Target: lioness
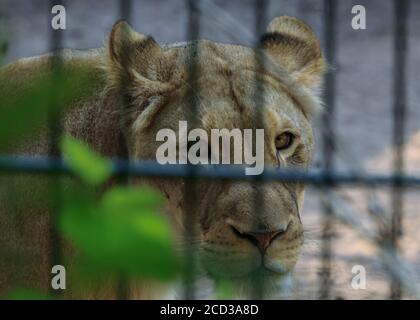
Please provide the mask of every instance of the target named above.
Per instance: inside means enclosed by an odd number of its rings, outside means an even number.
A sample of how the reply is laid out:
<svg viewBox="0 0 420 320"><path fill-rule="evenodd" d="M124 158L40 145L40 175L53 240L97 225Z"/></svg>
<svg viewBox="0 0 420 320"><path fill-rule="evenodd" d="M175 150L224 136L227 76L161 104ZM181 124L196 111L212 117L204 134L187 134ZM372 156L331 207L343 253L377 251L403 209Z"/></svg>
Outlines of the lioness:
<svg viewBox="0 0 420 320"><path fill-rule="evenodd" d="M160 143L156 141L156 133L164 127L177 131L179 120L188 120L191 99L195 103L197 117L196 126L208 132L212 129L255 128L263 127L265 131L265 165L270 166L292 166L305 169L310 165L314 147L311 118L320 105L317 94L325 67L319 42L311 28L297 18L283 16L272 20L257 49L202 40L183 44L161 46L152 38L136 32L122 21L114 25L106 48L86 52L62 51L63 68L89 70L97 78L89 97L76 102L78 108L65 115L65 131L87 142L98 152L106 156L120 156L122 148L121 131L129 159L154 159ZM196 229L203 268L211 277L234 278L246 282L253 273L259 272L268 284L272 284L292 270L297 260L303 241L303 229L299 214L303 204L304 185L296 183L269 182L262 185L250 182L230 181L208 181L201 179L196 184L196 197L199 201L194 211L196 225L186 227ZM6 213L5 206L0 204L0 243L2 248L23 248L30 251L33 257L21 265L11 268L5 260L0 261L0 294L16 283L27 286L48 286L51 268L48 264L48 218L32 208L23 208L25 215L18 223ZM14 95L12 87L47 76L50 71L50 55L18 60L0 70L0 93ZM178 234L182 234L185 208L184 180L158 178L145 181L160 190L167 199L169 215ZM23 148L22 153L48 154L47 134L42 133ZM192 61L198 64L193 98L187 99L191 86L188 76ZM255 55L257 51L265 56L268 62L263 70L257 66ZM155 297L150 290L133 291L133 297ZM256 80L265 93L260 95L261 101L255 102ZM255 212L255 194L264 203L260 212ZM264 120L262 125L258 120L257 106ZM97 297L111 297L102 290ZM134 179L132 183L144 183Z"/></svg>

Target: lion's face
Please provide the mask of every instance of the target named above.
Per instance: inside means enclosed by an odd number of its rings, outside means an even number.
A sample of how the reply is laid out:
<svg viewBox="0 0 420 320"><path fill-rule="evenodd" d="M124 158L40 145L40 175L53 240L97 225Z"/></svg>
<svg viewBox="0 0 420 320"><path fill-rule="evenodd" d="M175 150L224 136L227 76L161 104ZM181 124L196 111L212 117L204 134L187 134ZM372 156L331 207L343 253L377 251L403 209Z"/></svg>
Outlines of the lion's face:
<svg viewBox="0 0 420 320"><path fill-rule="evenodd" d="M189 130L196 128L204 129L210 138L210 129L264 129L264 166L307 168L310 164L314 146L310 117L318 103L311 90L317 87L324 69L324 63L317 40L311 30L302 22L294 18L282 17L274 20L262 40L260 51L271 60L263 72L257 66L253 49L204 41L170 47L162 48L151 39L137 33L123 23L117 24L112 31L109 48L111 84L123 91L122 99L127 105L127 134L130 156L134 159L156 159L156 151L162 143L155 140L160 129L171 129L178 134L179 120L189 121ZM158 188L168 199L170 215L180 230L193 227L204 268L215 277L242 278L259 271L274 277L280 276L292 270L297 260L303 241L303 229L300 217L303 202L304 186L299 183L226 181L198 179L194 185L193 225L184 226L186 206L184 179L154 179L149 182ZM196 64L196 74L193 94L188 73L193 60ZM191 103L195 109L195 117L191 117ZM262 88L264 94L259 94L255 88Z"/></svg>

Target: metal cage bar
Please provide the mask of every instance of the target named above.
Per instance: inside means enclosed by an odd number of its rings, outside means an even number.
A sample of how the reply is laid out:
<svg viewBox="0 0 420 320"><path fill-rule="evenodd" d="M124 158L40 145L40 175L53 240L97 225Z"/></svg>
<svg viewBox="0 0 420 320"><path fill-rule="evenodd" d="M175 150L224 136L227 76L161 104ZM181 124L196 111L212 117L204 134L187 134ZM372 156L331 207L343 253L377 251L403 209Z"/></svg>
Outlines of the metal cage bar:
<svg viewBox="0 0 420 320"><path fill-rule="evenodd" d="M58 227L61 203L61 185L60 176L54 176L50 178L51 205L50 206L49 225L50 259L49 263L51 268L55 265L61 265L63 260L61 237L58 230ZM50 164L51 166L54 158L61 158L61 153L59 145L59 141L62 133L62 117L60 109L57 105L59 103L55 97L55 92L51 92L50 103L48 113L49 147ZM56 80L60 77L62 70L62 58L59 50L62 48L63 38L62 31L51 28L50 39L50 51L53 52L51 64L51 77ZM64 1L50 0L50 9L57 5L64 5ZM60 291L53 290L47 282L52 294L57 295ZM50 17L48 17L48 23L50 23ZM57 81L52 82L57 84Z"/></svg>
<svg viewBox="0 0 420 320"><path fill-rule="evenodd" d="M403 174L399 175L389 174L368 174L335 170L333 173L326 174L324 170L314 169L302 170L270 168L268 166L261 175L265 181L283 180L289 182L297 182L320 186L328 184L376 186L388 186L393 184L397 178L399 183L404 186L414 188L420 188L420 176ZM128 174L139 177L189 177L191 168L193 166L196 174L195 178L222 179L231 179L247 181L255 179L255 176L245 175L245 167L237 165L168 165L163 166L156 162L152 161L144 161L128 162L124 160L112 160L112 174L114 177ZM4 155L0 157L0 172L13 174L20 173L47 174L67 174L71 176L72 172L66 161L58 159L42 156L26 156Z"/></svg>
<svg viewBox="0 0 420 320"><path fill-rule="evenodd" d="M390 238L390 245L391 251L397 253L399 249L399 240L402 235L403 201L403 187L398 177L403 173L404 167L404 140L406 109L406 76L407 42L407 21L409 0L394 0L394 38L393 87L393 125L394 168L396 178L392 188L392 220ZM396 278L391 276L391 299L400 299L402 296L402 289L401 284Z"/></svg>
<svg viewBox="0 0 420 320"><path fill-rule="evenodd" d="M329 183L327 182L321 190L326 196L322 202L324 214L323 220L322 235L321 264L319 297L322 299L328 299L331 294L332 281L331 276L332 244L331 242L333 223L333 210L329 195L331 189L334 185L332 179ZM335 132L333 122L334 122L335 96L335 74L329 70L326 75L325 88L325 102L327 109L322 119L324 129L322 137L323 141L322 145L323 149L324 168L327 179L333 173L334 166ZM326 60L333 66L336 64L336 42L335 38L336 32L336 23L335 19L337 2L333 0L324 0L324 35Z"/></svg>
<svg viewBox="0 0 420 320"><path fill-rule="evenodd" d="M255 128L258 129L265 128L265 124L264 113L263 114L265 91L262 75L264 74L266 67L265 57L260 52L260 38L264 31L266 21L268 1L266 0L255 0L255 29L254 62L256 67L255 84L253 91L254 107L256 108L254 116L255 116L256 122ZM257 186L254 193L253 205L255 212L262 213L265 207L263 193L264 185L263 176L255 176L251 183ZM262 299L264 295L264 289L265 285L262 279L261 280L258 274L253 276L252 282L253 288L252 296L256 299ZM255 222L254 231L258 228L257 222Z"/></svg>
<svg viewBox="0 0 420 320"><path fill-rule="evenodd" d="M129 161L129 154L123 127L124 122L122 118L119 121L119 129L118 138L119 144L118 153L118 157L125 160L125 161ZM129 279L126 278L126 276L122 274L118 276L116 294L119 300L125 300L129 298L130 292L130 286ZM132 0L119 0L119 17L124 20L130 23L131 19L132 7ZM126 172L118 177L118 183L122 185L129 185L130 173ZM130 103L126 95L124 95L123 99L124 107L128 106ZM122 87L125 85L121 83Z"/></svg>
<svg viewBox="0 0 420 320"><path fill-rule="evenodd" d="M132 0L120 0L119 3L119 14L121 19L123 19L129 23L131 23L132 15L132 8L133 10Z"/></svg>
<svg viewBox="0 0 420 320"><path fill-rule="evenodd" d="M183 273L184 299L196 299L195 279L196 263L196 245L194 240L196 236L196 232L195 227L197 219L195 210L199 200L196 193L196 182L194 178L198 175L194 166L188 166L184 189L184 203L185 201L183 225L185 230L184 235L186 240L185 257ZM187 123L194 128L197 121L197 92L199 91L198 76L200 71L199 60L200 50L199 43L195 40L199 40L200 30L200 12L198 6L200 2L192 0L187 0L186 3L188 12L187 31L187 39L191 44L187 47L186 62L188 70L187 81L189 85L188 94L188 105L189 111L187 117Z"/></svg>

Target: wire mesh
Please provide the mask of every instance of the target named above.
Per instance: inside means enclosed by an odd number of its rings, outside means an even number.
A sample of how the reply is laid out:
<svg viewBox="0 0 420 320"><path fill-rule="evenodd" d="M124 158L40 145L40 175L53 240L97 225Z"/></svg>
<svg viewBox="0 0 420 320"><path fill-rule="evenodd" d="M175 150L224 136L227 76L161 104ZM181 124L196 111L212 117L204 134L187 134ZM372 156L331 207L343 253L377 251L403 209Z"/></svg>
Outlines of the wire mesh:
<svg viewBox="0 0 420 320"><path fill-rule="evenodd" d="M400 255L399 240L402 235L403 201L403 190L408 187L420 188L420 177L404 174L404 138L406 111L406 87L407 33L408 0L394 0L394 62L393 105L393 145L395 149L394 166L394 173L387 175L374 175L361 172L339 172L334 165L334 154L336 143L334 132L335 80L334 72L327 72L325 87L325 102L328 107L323 119L324 128L323 143L324 169L318 170L297 171L272 168L266 168L263 174L256 178L244 175L244 167L178 166L162 166L152 162L130 163L127 150L120 154L120 160L113 161L113 174L120 177L123 183L127 183L129 176L185 177L185 236L187 240L195 238L194 229L187 227L195 225L194 211L198 200L195 194L196 178L247 180L254 184L271 181L299 182L321 186L323 191L324 220L323 225L320 285L319 290L319 297L323 299L330 298L332 282L330 269L332 258L331 235L333 231L332 219L336 218L360 232L367 238L372 238L371 233L358 224L351 212L340 214L342 207L332 189L338 185L351 184L371 186L392 185L392 220L389 243L384 248L384 264L388 267L390 275L390 296L393 300L402 298L403 288L418 294L407 276L411 274ZM60 174L71 174L69 167L61 158L58 142L62 132L60 113L52 101L49 117L50 148L48 157L32 157L0 156L0 173L28 173L53 174L58 176L52 180L50 187L52 198L50 234L50 265L62 264L61 240L56 227L60 205ZM337 32L335 22L338 2L331 0L324 0L324 35L326 43L325 52L327 61L334 67L336 63L336 36ZM188 122L194 125L196 121L196 101L193 97L198 90L197 81L200 72L197 61L199 54L199 47L193 44L189 47L190 53L186 56L191 57L188 77L191 88L190 110ZM196 248L191 245L187 251L184 273L184 298L193 300L196 296L194 286L195 254ZM187 0L188 18L187 39L192 42L200 37L200 12L197 1ZM261 35L266 23L267 1L255 0L256 32L257 37ZM54 53L63 46L62 31L51 29L50 48ZM120 16L127 20L131 20L132 4L130 0L120 0ZM60 54L54 54L52 60L53 76L60 72ZM260 192L255 192L255 212L262 212L264 204ZM256 280L254 298L263 298L263 284ZM263 100L264 90L257 85L255 89L255 100L256 104ZM121 279L119 298L124 299L128 298L126 283ZM265 57L255 54L257 69L265 69ZM204 0L203 5L214 8L212 1ZM258 123L263 124L262 113L258 112ZM50 6L64 3L51 0ZM408 270L404 275L400 270ZM251 34L244 32L248 38ZM256 84L263 82L257 79ZM120 144L124 145L123 137Z"/></svg>

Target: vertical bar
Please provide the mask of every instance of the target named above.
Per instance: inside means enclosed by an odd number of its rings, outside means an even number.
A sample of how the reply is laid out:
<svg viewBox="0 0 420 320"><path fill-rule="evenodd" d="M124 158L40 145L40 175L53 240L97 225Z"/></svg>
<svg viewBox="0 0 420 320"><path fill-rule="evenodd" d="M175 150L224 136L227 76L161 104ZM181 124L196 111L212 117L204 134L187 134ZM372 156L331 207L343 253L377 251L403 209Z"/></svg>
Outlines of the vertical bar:
<svg viewBox="0 0 420 320"><path fill-rule="evenodd" d="M193 166L190 166L187 179L186 177L184 192L185 208L183 221L185 232L184 236L186 241L185 259L185 263L183 271L184 299L195 299L195 290L194 286L196 262L195 255L196 250L195 246L196 230L194 229L196 224L195 213L197 199L196 192L196 183L194 179L196 172ZM187 48L186 63L188 67L188 81L189 86L188 93L188 102L189 112L187 116L187 122L189 127L196 128L197 118L196 112L197 108L197 101L195 93L199 91L197 79L200 71L199 62L199 43L193 42L199 38L200 30L200 15L198 6L200 1L191 0L187 0L188 17L187 28L187 39L190 44Z"/></svg>
<svg viewBox="0 0 420 320"><path fill-rule="evenodd" d="M4 17L0 11L0 67L7 52L8 47L8 43L6 37L6 32L8 31L5 31L6 27L6 25Z"/></svg>
<svg viewBox="0 0 420 320"><path fill-rule="evenodd" d="M131 0L120 0L119 3L119 11L121 19L123 19L129 23L131 23L131 13L133 8Z"/></svg>
<svg viewBox="0 0 420 320"><path fill-rule="evenodd" d="M124 122L122 117L119 122L119 134L118 138L119 142L118 155L117 153L118 158L124 160L129 161L129 153L124 134L124 130L123 126ZM117 288L117 296L119 300L126 300L130 298L129 289L129 279L126 278L126 276L121 274L118 279ZM119 14L121 19L123 19L129 23L131 19L132 4L131 0L119 0ZM126 174L122 174L119 178L118 183L122 185L129 185L129 173L127 172ZM127 96L124 96L124 102L125 106L129 105L129 101L127 101ZM126 87L124 84L122 87Z"/></svg>
<svg viewBox="0 0 420 320"><path fill-rule="evenodd" d="M59 176L51 176L50 189L51 197L49 233L50 251L50 268L55 265L61 265L63 260L61 239L58 230L61 196L61 184ZM59 142L62 132L61 112L56 97L56 91L53 87L53 92L51 92L48 120L49 136L49 155L52 159L51 165L53 165L53 159L61 157ZM50 39L50 48L53 53L51 62L53 84L58 83L62 70L62 58L59 51L62 47L62 30L55 30L50 26L51 18L48 14L48 24L51 28ZM56 5L65 5L65 1L50 0L49 5L49 11ZM47 284L50 289L52 294L59 292L50 287L49 279ZM51 273L49 269L47 273Z"/></svg>
<svg viewBox="0 0 420 320"><path fill-rule="evenodd" d="M403 145L404 141L406 107L406 72L407 38L407 28L408 0L394 0L394 63L393 78L394 76L393 91L394 98L393 107L393 135L394 157L394 173L396 177L403 173L404 167L404 149ZM392 220L390 242L390 248L395 255L399 248L399 240L402 235L403 197L403 188L400 180L396 178L392 188ZM402 295L402 287L398 280L392 277L391 282L390 295L391 299L401 299Z"/></svg>
<svg viewBox="0 0 420 320"><path fill-rule="evenodd" d="M265 68L265 63L264 56L259 52L260 48L260 38L263 34L266 26L267 21L266 21L268 1L266 0L255 0L255 7L256 18L255 25L255 36L256 42L254 46L255 50L256 79L253 95L254 96L255 116L256 122L255 129L264 129L264 115L263 111L264 105L264 94L263 76ZM254 212L258 213L264 211L264 186L261 175L257 175L251 183L257 186L254 193ZM253 287L252 298L255 299L263 299L264 295L264 279L258 273L251 278ZM255 222L254 230L258 230L259 226L257 221Z"/></svg>
<svg viewBox="0 0 420 320"><path fill-rule="evenodd" d="M328 194L332 185L323 186L322 192L326 193L327 197L323 204L324 217L323 218L322 238L321 259L320 285L319 296L320 299L329 299L332 282L331 275L332 243L331 245L333 208L329 200ZM322 122L325 129L323 132L323 150L324 166L327 176L331 174L334 167L333 153L335 144L334 129L335 89L335 76L333 72L329 71L326 76L325 91L325 100L327 109L323 116ZM324 27L325 53L327 61L334 66L336 63L336 38L335 40L336 28L335 18L336 12L336 1L332 0L324 0Z"/></svg>

